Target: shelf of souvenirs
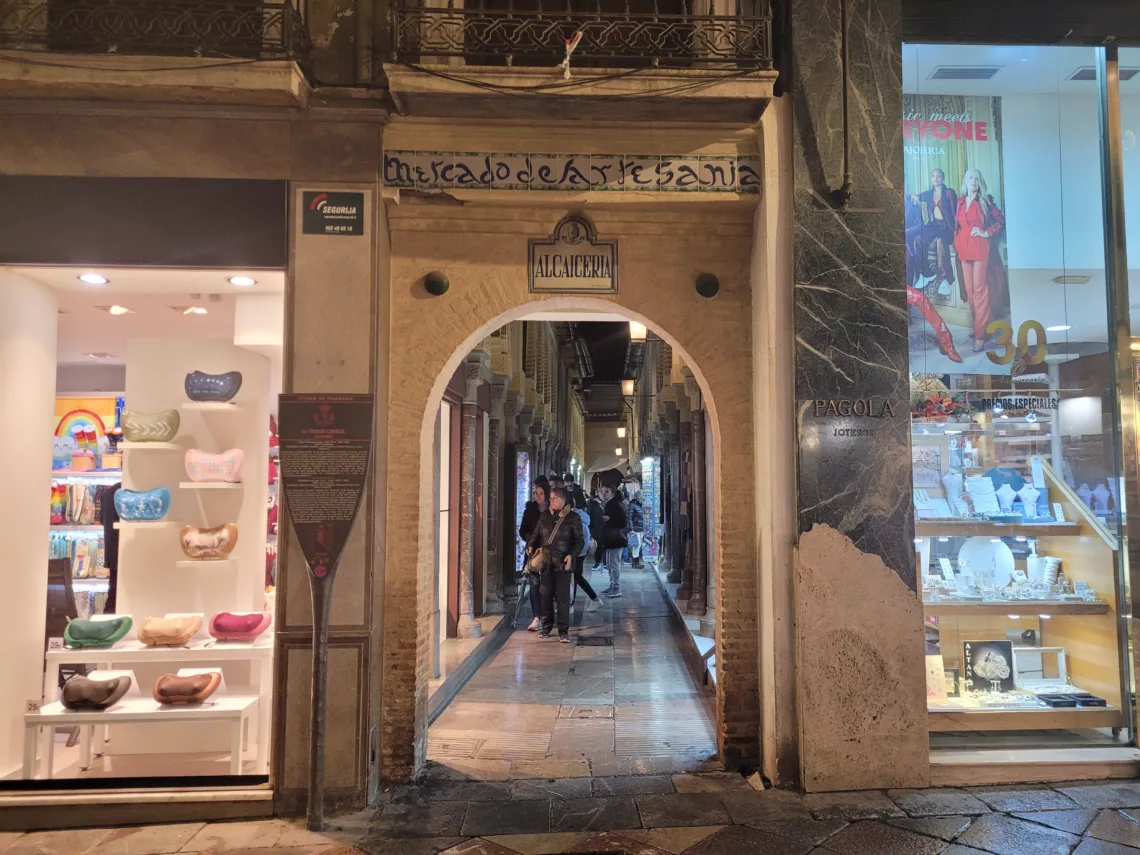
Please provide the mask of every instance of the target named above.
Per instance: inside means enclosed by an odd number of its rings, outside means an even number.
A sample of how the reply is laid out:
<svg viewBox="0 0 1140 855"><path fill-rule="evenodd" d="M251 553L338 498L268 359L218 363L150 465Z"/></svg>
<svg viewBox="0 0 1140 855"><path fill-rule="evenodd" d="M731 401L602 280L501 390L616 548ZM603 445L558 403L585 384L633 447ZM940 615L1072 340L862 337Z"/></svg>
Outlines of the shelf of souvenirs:
<svg viewBox="0 0 1140 855"><path fill-rule="evenodd" d="M928 729L932 732L966 732L1016 730L1114 728L1123 726L1125 719L1121 712L1111 705L1097 706L1052 707L1027 692L1012 692L1004 704L996 702L984 704L970 697L928 700ZM1016 703L1012 698L1016 695L1021 701Z"/></svg>
<svg viewBox="0 0 1140 855"><path fill-rule="evenodd" d="M53 524L49 526L50 532L82 532L103 533L104 529L103 525L85 524L68 524Z"/></svg>
<svg viewBox="0 0 1140 855"><path fill-rule="evenodd" d="M85 470L77 469L52 469L52 480L89 478L92 479L114 479L121 480L123 476L123 471L120 467L115 469L89 469Z"/></svg>
<svg viewBox="0 0 1140 855"><path fill-rule="evenodd" d="M982 598L961 598L943 595L936 600L924 596L923 607L925 615L940 616L1005 616L1012 620L1036 616L1042 620L1055 616L1078 615L1107 615L1111 610L1110 604L1102 600L1088 600L1075 596L1059 599L1003 599L999 601L987 601Z"/></svg>
<svg viewBox="0 0 1140 855"><path fill-rule="evenodd" d="M930 537L958 537L993 536L1004 537L1077 536L1082 533L1082 525L1077 522L1057 522L1052 520L1040 523L1028 522L1003 522L981 519L947 518L922 518L915 521L915 538Z"/></svg>
<svg viewBox="0 0 1140 855"><path fill-rule="evenodd" d="M997 417L992 419L986 418L986 424L976 421L928 421L912 420L911 425L912 434L919 435L963 434L974 435L980 434L985 435L999 434L1011 431L1041 433L1046 434L1051 430L1052 422L1049 416L1042 415L1032 420L1025 417Z"/></svg>

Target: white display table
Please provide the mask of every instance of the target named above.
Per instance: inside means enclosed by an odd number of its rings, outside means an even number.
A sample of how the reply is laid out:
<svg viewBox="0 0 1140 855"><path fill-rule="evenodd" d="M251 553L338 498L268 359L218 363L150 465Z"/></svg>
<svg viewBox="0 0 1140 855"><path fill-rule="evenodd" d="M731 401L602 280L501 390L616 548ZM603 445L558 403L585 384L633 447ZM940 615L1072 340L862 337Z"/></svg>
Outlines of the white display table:
<svg viewBox="0 0 1140 855"><path fill-rule="evenodd" d="M262 701L253 720L255 727L250 736L257 746L256 756L258 773L268 772L268 741L270 737L271 692L273 679L272 662L274 648L271 628L253 642L219 642L212 639L193 638L186 648L148 647L135 639L125 639L108 648L54 649L46 653L43 695L45 700L53 701L58 698L59 667L64 664L89 664L108 671L120 666L138 663L153 663L221 665L227 662L251 661L251 679L255 681L253 691ZM151 686L139 686L143 694L150 694ZM43 709L55 706L49 702Z"/></svg>
<svg viewBox="0 0 1140 855"><path fill-rule="evenodd" d="M82 726L81 768L88 769L92 762L92 743L96 725L153 723L162 722L227 722L230 728L230 775L240 775L245 741L243 737L245 719L251 719L258 710L259 698L253 694L215 695L202 704L162 705L149 698L124 698L107 710L97 711L74 711L66 709L59 701L47 704L37 712L25 714L25 734L23 776L27 781L36 778L37 749L43 729L48 728L45 752L45 778L52 779L54 758L54 726ZM258 741L258 761L260 765L263 749ZM106 740L106 729L102 728L102 740ZM103 754L103 748L101 744L95 754Z"/></svg>

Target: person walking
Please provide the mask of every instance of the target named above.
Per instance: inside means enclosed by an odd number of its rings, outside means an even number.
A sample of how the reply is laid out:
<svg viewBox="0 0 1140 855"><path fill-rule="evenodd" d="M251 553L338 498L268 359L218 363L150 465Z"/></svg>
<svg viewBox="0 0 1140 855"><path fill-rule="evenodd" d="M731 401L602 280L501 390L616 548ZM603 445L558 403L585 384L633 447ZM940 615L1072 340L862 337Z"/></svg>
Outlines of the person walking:
<svg viewBox="0 0 1140 855"><path fill-rule="evenodd" d="M554 627L554 615L557 614L557 628L560 643L569 643L570 591L573 580L575 560L582 550L585 538L579 517L570 506L564 487L551 487L548 510L540 515L538 523L528 543L527 554L533 557L538 550L546 551L540 583L543 619L540 637L549 638Z"/></svg>
<svg viewBox="0 0 1140 855"><path fill-rule="evenodd" d="M593 570L603 565L604 557L604 547L602 543L603 518L604 514L603 502L599 499L599 490L595 489L587 500L586 509L590 519L590 536L597 543L594 557Z"/></svg>
<svg viewBox="0 0 1140 855"><path fill-rule="evenodd" d="M518 535L524 543L529 543L537 527L542 514L547 511L550 486L545 476L539 476L533 481L534 499L525 505ZM532 609L533 619L527 629L531 632L538 632L542 624L542 603L540 589L540 577L529 572L529 598Z"/></svg>
<svg viewBox="0 0 1140 855"><path fill-rule="evenodd" d="M597 547L589 532L591 524L589 515L584 507L575 506L573 510L578 516L581 523L584 535L584 544L574 563L574 580L576 588L582 590L588 597L590 601L585 608L585 613L590 613L600 608L602 604L597 594L584 576L584 563L588 554ZM570 599L572 606L574 598Z"/></svg>
<svg viewBox="0 0 1140 855"><path fill-rule="evenodd" d="M622 596L620 585L620 570L622 550L628 545L627 526L627 514L619 492L612 487L603 487L600 493L605 502L603 518L602 543L605 549L605 564L610 576L610 586L603 591L601 595L613 598Z"/></svg>
<svg viewBox="0 0 1140 855"><path fill-rule="evenodd" d="M569 472L564 475L564 483L570 496L574 509L586 509L588 500L581 486L576 484L574 474Z"/></svg>
<svg viewBox="0 0 1140 855"><path fill-rule="evenodd" d="M629 542L629 547L631 558L631 567L635 569L642 569L641 557L644 541L644 535L645 519L641 490L636 490L628 506Z"/></svg>

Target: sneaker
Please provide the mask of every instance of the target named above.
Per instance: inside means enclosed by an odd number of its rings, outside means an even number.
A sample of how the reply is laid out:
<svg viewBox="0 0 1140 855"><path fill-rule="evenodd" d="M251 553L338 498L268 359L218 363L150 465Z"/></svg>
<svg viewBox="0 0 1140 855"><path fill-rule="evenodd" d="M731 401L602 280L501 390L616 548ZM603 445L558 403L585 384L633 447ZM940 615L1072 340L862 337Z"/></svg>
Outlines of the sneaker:
<svg viewBox="0 0 1140 855"><path fill-rule="evenodd" d="M560 633L559 638L560 643L566 644L570 644L570 638L568 634Z"/></svg>
<svg viewBox="0 0 1140 855"><path fill-rule="evenodd" d="M617 598L623 596L619 588L613 588L603 592L602 591L603 595L612 598Z"/></svg>
<svg viewBox="0 0 1140 855"><path fill-rule="evenodd" d="M526 631L533 632L537 632L541 627L541 622L539 618L535 617L529 625Z"/></svg>
<svg viewBox="0 0 1140 855"><path fill-rule="evenodd" d="M585 614L591 613L600 609L602 605L601 599L595 599L588 602L584 611Z"/></svg>

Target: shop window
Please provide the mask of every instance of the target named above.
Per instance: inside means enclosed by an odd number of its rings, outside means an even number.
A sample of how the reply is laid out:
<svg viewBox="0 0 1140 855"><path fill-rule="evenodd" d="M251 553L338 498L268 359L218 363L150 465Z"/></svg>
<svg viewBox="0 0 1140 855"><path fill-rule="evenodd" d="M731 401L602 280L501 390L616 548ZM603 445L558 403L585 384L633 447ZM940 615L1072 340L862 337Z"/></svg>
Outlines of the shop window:
<svg viewBox="0 0 1140 855"><path fill-rule="evenodd" d="M1106 274L1095 48L905 45L903 50L905 205L917 585L924 604L928 707L932 747L1126 742L1132 738L1127 604L1122 570L1121 503Z"/></svg>

